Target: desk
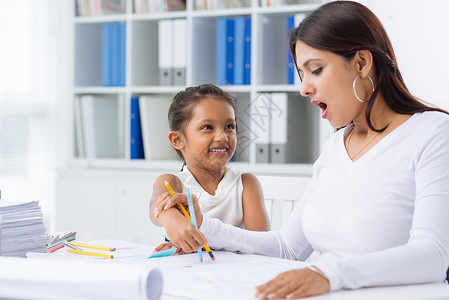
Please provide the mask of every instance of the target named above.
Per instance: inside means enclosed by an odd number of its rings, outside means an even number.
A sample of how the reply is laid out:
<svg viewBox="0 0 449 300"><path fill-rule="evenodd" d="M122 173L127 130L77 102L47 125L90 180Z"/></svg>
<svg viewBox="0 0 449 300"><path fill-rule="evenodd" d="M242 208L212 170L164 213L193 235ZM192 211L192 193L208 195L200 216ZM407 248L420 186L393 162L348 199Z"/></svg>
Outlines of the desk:
<svg viewBox="0 0 449 300"><path fill-rule="evenodd" d="M263 283L273 278L281 272L297 268L305 267L307 263L250 254L238 254L222 251L213 251L217 260L211 261L208 255L204 255L204 262L200 262L197 253L176 256L146 259L154 247L113 240L102 240L94 243L117 248L112 260L103 259L67 253L64 249L51 254L30 255L48 259L66 259L84 261L95 261L96 267L100 263L117 266L124 265L145 266L161 270L163 277L163 284L161 300L200 300L204 299L225 300L255 299L255 286ZM416 300L427 299L440 300L449 298L449 285L444 283L436 284L427 284L368 288L356 290L346 290L330 293L306 299L323 300L341 300L408 299ZM152 282L148 281L145 290L151 289ZM142 296L130 300L139 299L147 299ZM120 282L116 282L113 287L117 288Z"/></svg>

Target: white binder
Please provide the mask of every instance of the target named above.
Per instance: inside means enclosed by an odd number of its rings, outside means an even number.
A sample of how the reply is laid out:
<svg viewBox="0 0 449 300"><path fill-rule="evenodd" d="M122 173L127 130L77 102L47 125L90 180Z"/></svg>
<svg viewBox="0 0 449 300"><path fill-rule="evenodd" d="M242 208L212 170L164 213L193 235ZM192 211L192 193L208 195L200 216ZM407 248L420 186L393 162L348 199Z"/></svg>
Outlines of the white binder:
<svg viewBox="0 0 449 300"><path fill-rule="evenodd" d="M173 71L174 85L183 86L186 84L186 72L187 50L187 32L186 19L174 19L173 22L173 35L172 33L174 47L173 52Z"/></svg>
<svg viewBox="0 0 449 300"><path fill-rule="evenodd" d="M174 81L173 76L173 54L174 50L173 46L173 24L172 20L168 19L164 19L158 21L158 39L159 73L159 85L166 86L173 85Z"/></svg>

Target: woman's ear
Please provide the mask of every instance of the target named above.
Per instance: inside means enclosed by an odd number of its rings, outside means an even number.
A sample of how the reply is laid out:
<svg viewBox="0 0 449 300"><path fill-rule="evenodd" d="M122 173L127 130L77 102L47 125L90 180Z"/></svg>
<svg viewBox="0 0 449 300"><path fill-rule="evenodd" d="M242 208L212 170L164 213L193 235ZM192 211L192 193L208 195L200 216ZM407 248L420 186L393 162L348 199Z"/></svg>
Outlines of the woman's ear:
<svg viewBox="0 0 449 300"><path fill-rule="evenodd" d="M360 50L356 52L355 57L355 61L357 73L360 74L362 78L366 78L367 75L372 74L373 70L373 58L372 53L368 50Z"/></svg>
<svg viewBox="0 0 449 300"><path fill-rule="evenodd" d="M181 134L177 131L170 131L168 135L168 138L173 147L177 150L181 150L185 148L184 140L182 134Z"/></svg>

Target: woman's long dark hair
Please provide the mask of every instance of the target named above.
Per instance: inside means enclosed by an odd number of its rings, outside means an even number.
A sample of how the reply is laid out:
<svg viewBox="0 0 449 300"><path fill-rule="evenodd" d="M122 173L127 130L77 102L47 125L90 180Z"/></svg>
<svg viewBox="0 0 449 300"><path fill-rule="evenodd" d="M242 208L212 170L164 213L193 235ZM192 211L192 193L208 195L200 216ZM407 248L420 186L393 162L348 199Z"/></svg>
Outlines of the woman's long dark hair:
<svg viewBox="0 0 449 300"><path fill-rule="evenodd" d="M375 131L382 131L386 128L378 129L373 127L370 116L377 94L380 93L384 98L387 104L393 111L403 114L410 114L427 111L434 111L447 112L441 109L425 105L410 93L405 84L398 68L396 58L389 38L382 24L372 11L361 4L350 1L335 1L324 4L314 11L307 17L290 33L289 44L290 51L296 65L295 47L298 40L316 49L332 52L345 58L350 61L359 50L367 50L372 53L377 79L377 85L367 104L365 112L369 128Z"/></svg>

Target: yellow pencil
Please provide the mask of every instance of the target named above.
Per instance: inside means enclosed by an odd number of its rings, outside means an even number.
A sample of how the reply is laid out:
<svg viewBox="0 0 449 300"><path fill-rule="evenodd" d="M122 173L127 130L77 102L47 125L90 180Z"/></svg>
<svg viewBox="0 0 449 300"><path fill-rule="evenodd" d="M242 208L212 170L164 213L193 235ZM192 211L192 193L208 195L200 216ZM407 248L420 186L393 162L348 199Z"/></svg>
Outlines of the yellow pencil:
<svg viewBox="0 0 449 300"><path fill-rule="evenodd" d="M71 253L80 254L84 255L95 256L100 257L113 259L113 255L97 253L85 251L76 250L72 249L68 249L67 251Z"/></svg>
<svg viewBox="0 0 449 300"><path fill-rule="evenodd" d="M191 222L191 219L189 215L182 204L181 203L177 203L178 206L181 210L185 217L186 216ZM172 196L176 195L175 194L175 193L170 185L167 181L164 181L164 183L167 189L171 195Z"/></svg>
<svg viewBox="0 0 449 300"><path fill-rule="evenodd" d="M189 221L191 221L191 219L189 215L182 204L181 203L177 203L178 207L179 207L186 218L188 218ZM171 196L174 196L175 194L172 188L169 183L165 180L164 183ZM206 243L203 246L213 261L215 258L211 250Z"/></svg>
<svg viewBox="0 0 449 300"><path fill-rule="evenodd" d="M70 242L68 243L74 246L88 248L101 250L108 251L115 251L116 249L117 248L112 248L104 246L97 245L85 243L83 242Z"/></svg>

